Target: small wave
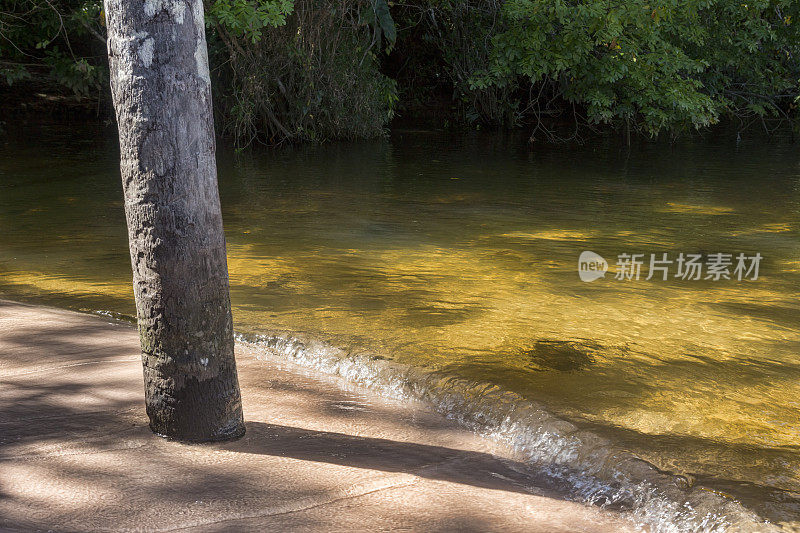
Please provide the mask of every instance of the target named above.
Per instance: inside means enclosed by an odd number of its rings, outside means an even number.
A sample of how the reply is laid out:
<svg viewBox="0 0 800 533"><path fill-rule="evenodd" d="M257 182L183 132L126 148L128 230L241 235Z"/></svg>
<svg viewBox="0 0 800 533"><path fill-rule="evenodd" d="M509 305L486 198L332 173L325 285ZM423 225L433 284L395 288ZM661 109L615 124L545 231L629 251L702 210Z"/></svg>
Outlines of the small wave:
<svg viewBox="0 0 800 533"><path fill-rule="evenodd" d="M728 496L701 486L692 486L686 478L669 474L615 445L610 441L553 415L542 405L488 382L472 382L451 374L412 367L369 353L349 351L312 338L282 333L249 335L237 334L237 340L254 349L263 358L288 359L303 366L340 377L397 399L413 399L425 402L447 417L478 433L509 445L551 485L560 489L571 499L600 507L624 510L640 525L653 532L674 533L686 531L711 533L730 532L777 531L778 529Z"/></svg>

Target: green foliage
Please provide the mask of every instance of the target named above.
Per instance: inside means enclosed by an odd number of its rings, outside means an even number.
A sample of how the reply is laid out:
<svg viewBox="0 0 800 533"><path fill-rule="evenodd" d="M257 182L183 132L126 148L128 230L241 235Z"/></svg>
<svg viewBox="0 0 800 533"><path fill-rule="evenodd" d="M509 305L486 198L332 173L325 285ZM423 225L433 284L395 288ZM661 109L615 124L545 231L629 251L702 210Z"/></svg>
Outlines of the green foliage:
<svg viewBox="0 0 800 533"><path fill-rule="evenodd" d="M0 4L0 71L8 85L35 77L47 77L53 82L81 96L97 94L107 86L107 73L101 0L8 0Z"/></svg>
<svg viewBox="0 0 800 533"><path fill-rule="evenodd" d="M276 143L286 139L317 140L381 135L397 100L396 83L379 73L379 53L392 47L397 34L386 0L299 0L297 13L294 0L205 0L206 23L216 89L215 97L223 130L244 145L255 139ZM0 81L8 85L31 79L46 92L55 91L55 85L80 97L100 97L108 88L108 78L102 0L6 0L0 4Z"/></svg>
<svg viewBox="0 0 800 533"><path fill-rule="evenodd" d="M493 30L501 20L500 10L501 4L499 0L434 0L431 5L434 14L437 9L447 16L432 18L432 27L439 52L446 63L450 66L449 73L453 84L457 105L464 120L472 125L480 121L492 126L507 125L517 125L518 121L517 109L520 102L514 96L515 86L507 84L474 84L473 79L476 72L480 72L491 59Z"/></svg>
<svg viewBox="0 0 800 533"><path fill-rule="evenodd" d="M385 38L386 44L386 52L390 52L395 43L397 37L395 24L390 13L389 3L385 0L373 0L362 7L360 15L361 24L371 26L373 30L374 38L379 41Z"/></svg>
<svg viewBox="0 0 800 533"><path fill-rule="evenodd" d="M707 64L700 77L708 94L728 110L744 120L759 120L770 117L788 118L798 94L800 74L800 2L784 0L748 2L714 2L700 12L704 26L709 29L701 43L695 47L687 47L692 54L703 59Z"/></svg>
<svg viewBox="0 0 800 533"><path fill-rule="evenodd" d="M43 62L51 68L51 74L60 84L69 89L78 96L89 96L92 91L100 89L108 80L107 70L101 65L95 65L85 58L74 59L62 53L57 46L47 52Z"/></svg>
<svg viewBox="0 0 800 533"><path fill-rule="evenodd" d="M19 81L30 78L30 74L26 68L23 65L13 64L14 63L6 65L0 65L0 75L5 79L6 83L10 86Z"/></svg>
<svg viewBox="0 0 800 533"><path fill-rule="evenodd" d="M569 123L591 127L604 123L651 135L707 127L726 117L738 117L743 123L791 118L798 91L800 49L799 2L791 0L597 0L422 0L419 4L426 35L447 64L456 102L462 103L464 120L497 125L531 124L551 138L556 136L544 125Z"/></svg>
<svg viewBox="0 0 800 533"><path fill-rule="evenodd" d="M296 0L292 14L258 35L251 31L254 26L242 21L231 22L224 18L215 17L211 50L214 63L223 66L215 72L217 101L220 105L224 131L235 137L240 146L256 140L271 144L287 140L319 141L336 138L367 138L381 135L392 116L397 97L396 83L380 73L378 57L382 48L391 48L396 35L386 0Z"/></svg>
<svg viewBox="0 0 800 533"><path fill-rule="evenodd" d="M220 128L245 144L255 139L270 142L380 136L398 104L398 95L428 111L436 99L444 119L474 126L526 126L549 139L572 137L603 125L653 136L707 127L729 117L739 121L742 127L756 122L769 129L782 122L796 122L800 74L800 1L790 0L412 0L398 5L385 0L204 0ZM101 0L1 0L0 5L0 85L47 82L82 97L99 98L107 89L105 33Z"/></svg>
<svg viewBox="0 0 800 533"><path fill-rule="evenodd" d="M678 43L699 44L703 38L703 29L698 23L698 1L627 0L623 2L577 2L530 0L508 0L503 9L506 30L495 36L492 59L486 72L473 77L473 85L478 88L493 84L508 85L521 76L530 84L552 84L566 102L581 104L590 123L609 123L617 119L638 124L648 133L655 134L663 129L691 124L696 127L707 126L717 121L718 107L711 97L702 92L703 84L696 76L707 66L703 61L687 54Z"/></svg>
<svg viewBox="0 0 800 533"><path fill-rule="evenodd" d="M261 39L264 30L272 27L283 26L286 22L286 17L292 13L294 5L293 0L276 0L272 1L258 0L214 0L208 7L206 13L206 22L213 27L216 23L223 26L235 37L244 37L255 43Z"/></svg>

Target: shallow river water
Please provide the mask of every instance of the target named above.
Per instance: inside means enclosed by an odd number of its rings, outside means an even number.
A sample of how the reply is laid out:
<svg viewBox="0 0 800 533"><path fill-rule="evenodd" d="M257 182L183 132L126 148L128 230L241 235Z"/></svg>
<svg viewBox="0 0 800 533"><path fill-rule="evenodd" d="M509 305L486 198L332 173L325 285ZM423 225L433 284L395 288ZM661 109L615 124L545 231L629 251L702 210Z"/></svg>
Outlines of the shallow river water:
<svg viewBox="0 0 800 533"><path fill-rule="evenodd" d="M641 144L629 149L609 139L586 146L527 147L518 137L397 130L385 141L256 151L238 155L220 146L219 179L227 238L235 327L248 340L301 337L342 349L341 357L398 363L462 383L491 383L497 388L471 389L470 403L491 402L503 390L648 461L680 483L720 494L775 522L799 522L800 494L800 147L783 140L737 139L735 132L677 142ZM134 314L116 140L107 130L76 132L59 125L10 129L0 145L0 295L126 316ZM651 253L674 260L681 254L704 254L700 280L676 278L677 263L647 280ZM605 277L586 283L578 276L578 257L585 250L601 255L610 265ZM617 279L619 254L643 254L640 279ZM733 254L729 279L705 279L709 262L716 253ZM753 271L737 280L736 255L762 256L756 280Z"/></svg>

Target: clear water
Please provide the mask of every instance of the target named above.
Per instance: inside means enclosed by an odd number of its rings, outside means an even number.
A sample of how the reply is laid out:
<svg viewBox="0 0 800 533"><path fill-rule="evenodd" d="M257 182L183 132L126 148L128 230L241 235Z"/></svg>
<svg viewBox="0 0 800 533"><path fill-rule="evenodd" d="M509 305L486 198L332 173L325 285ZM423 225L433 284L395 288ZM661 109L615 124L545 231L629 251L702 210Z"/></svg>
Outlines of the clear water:
<svg viewBox="0 0 800 533"><path fill-rule="evenodd" d="M236 329L245 334L303 335L343 349L344 356L368 352L386 360L471 382L489 382L546 407L549 412L608 440L693 485L726 494L773 522L800 523L800 148L785 140L748 138L737 143L735 132L668 144L642 144L628 148L608 139L583 147L526 147L520 137L496 135L455 136L436 132L398 130L387 141L278 149L237 155L220 147L219 167ZM0 295L74 308L132 316L133 305L115 137L106 130L84 131L53 125L10 129L0 149ZM613 272L618 253L761 253L759 280L615 280ZM604 279L584 284L577 275L578 255L588 249L608 259L612 270Z"/></svg>

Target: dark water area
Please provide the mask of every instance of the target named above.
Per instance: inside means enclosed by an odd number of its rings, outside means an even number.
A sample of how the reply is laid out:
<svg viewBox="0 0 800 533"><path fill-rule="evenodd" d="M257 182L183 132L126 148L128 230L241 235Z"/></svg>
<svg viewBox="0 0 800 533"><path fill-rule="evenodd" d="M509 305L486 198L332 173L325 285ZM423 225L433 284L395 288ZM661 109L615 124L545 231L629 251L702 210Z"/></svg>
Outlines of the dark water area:
<svg viewBox="0 0 800 533"><path fill-rule="evenodd" d="M629 148L612 138L581 146L527 146L520 135L461 135L404 129L384 141L254 150L239 155L221 145L218 156L220 190L227 236L235 326L238 332L302 334L354 352L368 351L390 361L475 382L487 382L545 406L552 414L608 439L690 485L707 487L776 522L800 523L800 185L800 147L787 139L737 138L736 132L719 132L674 143L639 143ZM0 146L0 295L127 317L134 314L116 139L108 130L78 131L63 124L9 129ZM659 272L648 280L651 253L660 258L676 260L679 254L701 254L705 269L700 280L676 278L677 263L670 264L666 281ZM605 277L586 283L578 276L578 258L586 250L601 255L610 265ZM640 279L617 279L619 254L643 254ZM732 254L728 279L706 279L709 255ZM735 269L740 252L748 259L760 253L758 279L737 279Z"/></svg>

